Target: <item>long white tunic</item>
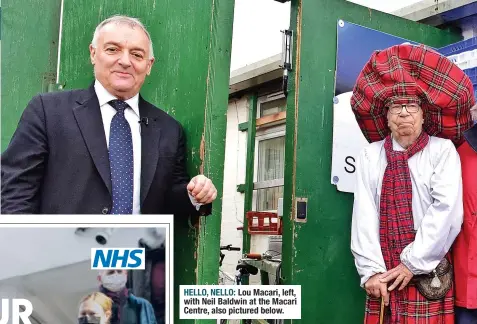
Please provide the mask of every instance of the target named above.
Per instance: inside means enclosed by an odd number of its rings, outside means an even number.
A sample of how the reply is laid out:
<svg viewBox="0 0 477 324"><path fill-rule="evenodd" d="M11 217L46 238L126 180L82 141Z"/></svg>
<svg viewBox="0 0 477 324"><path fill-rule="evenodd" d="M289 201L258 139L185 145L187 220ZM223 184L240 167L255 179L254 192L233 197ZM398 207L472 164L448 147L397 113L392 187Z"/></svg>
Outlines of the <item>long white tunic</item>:
<svg viewBox="0 0 477 324"><path fill-rule="evenodd" d="M408 267L414 275L432 272L449 250L453 242L460 231L463 218L462 185L460 160L452 141L435 137L430 137L430 141L426 147L408 160L412 184L412 205L415 231L417 231L415 241L407 246L401 254L401 262ZM351 249L355 259L355 264L361 279L361 287L373 275L387 271L381 251L379 236L379 208L383 178L387 163L383 140L369 144L361 151L357 161L356 170L356 183L352 221ZM405 150L393 139L393 148L400 151Z"/></svg>

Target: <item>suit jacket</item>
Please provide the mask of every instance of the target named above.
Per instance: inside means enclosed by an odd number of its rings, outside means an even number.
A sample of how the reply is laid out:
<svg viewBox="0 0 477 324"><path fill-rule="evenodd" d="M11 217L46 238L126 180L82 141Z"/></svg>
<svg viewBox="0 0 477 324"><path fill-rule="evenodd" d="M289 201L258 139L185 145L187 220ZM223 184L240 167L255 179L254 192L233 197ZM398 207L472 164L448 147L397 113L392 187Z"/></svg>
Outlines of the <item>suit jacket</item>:
<svg viewBox="0 0 477 324"><path fill-rule="evenodd" d="M21 213L26 214L108 214L112 207L112 189L108 151L98 99L92 85L87 89L41 94L32 99L23 113L18 126L8 147L1 157L1 185L1 211L5 214ZM146 101L140 95L139 102L139 111L141 118L148 117L148 125L141 124L141 143L142 151L140 196L141 214L198 214L188 195L186 187L190 179L186 171L185 160L185 139L181 125L169 115ZM200 214L209 214L211 209L210 205L201 207Z"/></svg>

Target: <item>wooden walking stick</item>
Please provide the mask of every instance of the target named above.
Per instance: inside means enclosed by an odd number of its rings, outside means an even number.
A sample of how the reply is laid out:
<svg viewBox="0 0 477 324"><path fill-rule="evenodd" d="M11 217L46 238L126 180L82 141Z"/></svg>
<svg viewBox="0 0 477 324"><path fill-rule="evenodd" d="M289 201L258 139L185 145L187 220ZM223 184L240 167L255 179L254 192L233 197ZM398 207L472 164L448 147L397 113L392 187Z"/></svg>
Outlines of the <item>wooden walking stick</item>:
<svg viewBox="0 0 477 324"><path fill-rule="evenodd" d="M382 324L384 323L384 297L382 297L381 300L380 315L380 319L379 323Z"/></svg>

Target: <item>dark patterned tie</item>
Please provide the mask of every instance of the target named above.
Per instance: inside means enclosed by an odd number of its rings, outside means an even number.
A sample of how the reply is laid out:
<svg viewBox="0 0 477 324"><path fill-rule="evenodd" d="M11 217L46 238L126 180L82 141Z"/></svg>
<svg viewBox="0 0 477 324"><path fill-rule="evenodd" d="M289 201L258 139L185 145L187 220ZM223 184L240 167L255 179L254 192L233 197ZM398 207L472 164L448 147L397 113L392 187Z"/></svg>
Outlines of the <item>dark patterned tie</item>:
<svg viewBox="0 0 477 324"><path fill-rule="evenodd" d="M113 198L113 204L111 214L132 214L133 208L133 150L131 130L128 122L125 117L124 112L129 106L126 102L119 100L113 100L108 103L118 111L112 119L110 130L109 151Z"/></svg>

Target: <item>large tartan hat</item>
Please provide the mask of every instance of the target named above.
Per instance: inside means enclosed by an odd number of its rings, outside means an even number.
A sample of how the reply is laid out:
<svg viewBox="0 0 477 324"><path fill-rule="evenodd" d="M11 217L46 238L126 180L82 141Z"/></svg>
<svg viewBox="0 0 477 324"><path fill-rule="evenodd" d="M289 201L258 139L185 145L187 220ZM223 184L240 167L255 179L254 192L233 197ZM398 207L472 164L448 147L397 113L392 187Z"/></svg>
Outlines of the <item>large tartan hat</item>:
<svg viewBox="0 0 477 324"><path fill-rule="evenodd" d="M351 106L357 121L364 135L369 142L379 141L385 138L390 131L387 125L387 107L393 104L408 103L419 103L424 113L424 130L430 135L450 139L457 145L461 143L463 138L463 132L472 126L470 109L474 104L473 86L468 76L457 66L444 56L423 45L412 45L407 43L390 47L381 51L375 51L358 76L351 99Z"/></svg>

